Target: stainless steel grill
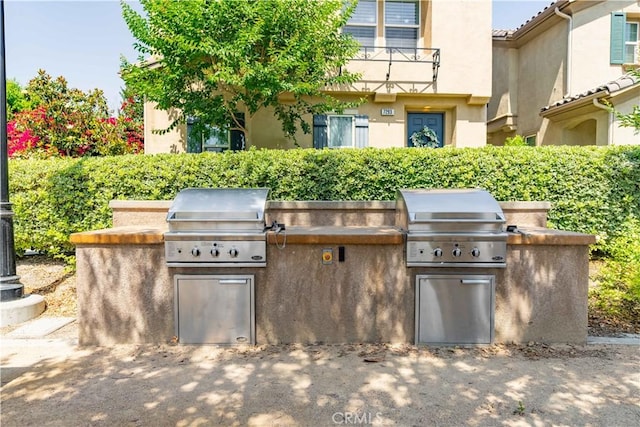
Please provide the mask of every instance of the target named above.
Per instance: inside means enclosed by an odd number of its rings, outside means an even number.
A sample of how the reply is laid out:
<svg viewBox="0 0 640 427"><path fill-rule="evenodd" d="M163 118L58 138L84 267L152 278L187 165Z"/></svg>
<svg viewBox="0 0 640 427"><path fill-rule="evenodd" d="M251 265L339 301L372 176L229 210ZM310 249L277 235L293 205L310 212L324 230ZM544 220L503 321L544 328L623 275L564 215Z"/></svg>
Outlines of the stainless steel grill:
<svg viewBox="0 0 640 427"><path fill-rule="evenodd" d="M504 268L506 264L506 245L507 235L504 231L505 217L498 203L487 191L476 189L451 189L417 190L399 189L396 204L396 225L406 231L407 238L406 249L406 262L409 267L427 266L432 267L495 267Z"/></svg>
<svg viewBox="0 0 640 427"><path fill-rule="evenodd" d="M174 200L168 212L167 219L169 231L165 233L165 252L167 265L171 267L183 267L187 266L200 267L266 267L266 250L265 213L266 201L269 189L192 188L180 191Z"/></svg>

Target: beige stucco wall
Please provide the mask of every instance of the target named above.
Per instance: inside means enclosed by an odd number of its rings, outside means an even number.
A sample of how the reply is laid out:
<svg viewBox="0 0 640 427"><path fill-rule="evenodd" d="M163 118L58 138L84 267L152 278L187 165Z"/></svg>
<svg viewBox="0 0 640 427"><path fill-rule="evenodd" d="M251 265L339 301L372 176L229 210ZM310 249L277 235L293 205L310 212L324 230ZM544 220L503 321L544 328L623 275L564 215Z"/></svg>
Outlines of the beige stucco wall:
<svg viewBox="0 0 640 427"><path fill-rule="evenodd" d="M542 119L539 114L541 108L563 98L565 94L565 69L567 30L566 25L561 22L543 31L536 37L516 49L513 43L495 42L493 49L493 61L496 71L493 76L494 92L488 108L488 119L490 123L496 122L496 126L490 124L491 143L501 145L506 137L516 134L527 136L537 134L542 125ZM514 132L502 127L504 120L499 120L505 116L516 116Z"/></svg>
<svg viewBox="0 0 640 427"><path fill-rule="evenodd" d="M144 102L144 136L145 144L144 149L146 154L185 152L186 148L186 125L180 127L164 134L159 134L154 131L167 129L172 121L171 117L175 116L175 112L155 109L156 103Z"/></svg>
<svg viewBox="0 0 640 427"><path fill-rule="evenodd" d="M592 6L575 13L574 18L572 37L573 55L572 54L571 89L572 93L580 93L620 77L624 72L622 65L610 64L610 56L611 12L626 12L629 20L633 15L640 19L640 4L636 1L609 0L604 2L595 2Z"/></svg>
<svg viewBox="0 0 640 427"><path fill-rule="evenodd" d="M274 221L290 226L357 226L378 227L391 226L395 225L396 201L267 201L267 206L265 212L265 221L268 225ZM163 230L167 229L166 217L172 201L126 200L113 200L108 204L113 213L112 218L113 227L137 226L141 227L145 226ZM545 228L547 224L547 214L552 205L548 202L526 201L499 202L506 219L506 223L523 227L540 227Z"/></svg>
<svg viewBox="0 0 640 427"><path fill-rule="evenodd" d="M467 95L442 97L433 95L399 95L394 102L373 102L374 96L368 96L368 102L345 112L367 115L369 119L369 147L383 148L407 146L408 137L406 127L407 113L415 112L443 113L445 118L444 129L446 145L463 146L484 146L486 141L486 105L469 105ZM248 146L276 149L288 149L297 147L294 142L285 138L281 130L280 122L274 119L271 108L260 111L247 121L248 139ZM309 148L313 146L312 134L305 134L300 131L296 134L298 147ZM380 114L382 109L394 109L394 114L390 116ZM312 124L312 116L306 116L307 123ZM348 95L345 99L353 97Z"/></svg>
<svg viewBox="0 0 640 427"><path fill-rule="evenodd" d="M525 135L535 134L543 119L539 116L540 108L562 99L565 95L566 88L564 82L564 65L566 58L566 26L561 23L550 28L538 37L519 49L518 84L517 88L519 101L518 108L518 134Z"/></svg>
<svg viewBox="0 0 640 427"><path fill-rule="evenodd" d="M168 269L164 265L164 246L156 245L94 245L76 251L78 279L77 293L79 326L79 344L84 345L111 345L119 343L168 342L174 333L173 305L174 297Z"/></svg>
<svg viewBox="0 0 640 427"><path fill-rule="evenodd" d="M491 48L492 44L491 31L491 1L455 0L433 0L431 5L433 16L431 32L432 45L441 49L441 65L438 79L437 92L441 94L450 93L467 93L476 96L491 96Z"/></svg>
<svg viewBox="0 0 640 427"><path fill-rule="evenodd" d="M500 121L497 125L500 127L507 123L506 117L515 115L518 110L518 91L510 89L517 87L518 80L517 77L519 50L514 48L505 46L506 47L494 47L492 58L492 78L493 84L492 93L492 97L487 109L487 115L490 120L505 118Z"/></svg>
<svg viewBox="0 0 640 427"><path fill-rule="evenodd" d="M609 114L590 105L579 105L556 116L541 117L540 109L562 99L569 94L574 95L586 92L620 77L625 71L623 66L610 64L610 46L611 12L624 11L629 19L640 19L640 4L636 1L620 1L590 2L579 0L562 11L573 16L570 63L567 56L569 22L552 14L528 32L518 33L509 41L495 40L493 46L493 79L494 91L488 108L489 132L489 143L501 145L507 137L517 134L526 136L536 134L538 145L583 145L638 144L640 140L631 128L619 128L614 121L611 130ZM616 94L611 101L619 111L628 113L639 103L637 91L630 99L617 99L621 96ZM515 129L506 127L504 115L512 115Z"/></svg>
<svg viewBox="0 0 640 427"><path fill-rule="evenodd" d="M545 145L605 145L608 140L609 124L609 112L594 107L592 103L588 102L585 106L571 110L566 113L553 116L552 120L544 118L539 134Z"/></svg>
<svg viewBox="0 0 640 427"><path fill-rule="evenodd" d="M633 128L627 127L621 127L617 126L617 120L615 121L611 133L611 140L613 145L635 145L640 144L640 132L636 132ZM627 92L613 99L616 110L623 114L628 114L632 112L634 107L640 106L640 86L636 90Z"/></svg>

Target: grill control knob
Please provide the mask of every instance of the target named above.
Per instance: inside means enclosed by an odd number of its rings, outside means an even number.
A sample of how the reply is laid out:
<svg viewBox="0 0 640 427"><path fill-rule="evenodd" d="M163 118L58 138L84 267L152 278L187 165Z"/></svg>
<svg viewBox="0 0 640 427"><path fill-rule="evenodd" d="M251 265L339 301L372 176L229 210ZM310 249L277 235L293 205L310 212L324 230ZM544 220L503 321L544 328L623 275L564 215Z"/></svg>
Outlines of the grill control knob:
<svg viewBox="0 0 640 427"><path fill-rule="evenodd" d="M233 248L229 250L229 255L233 258L237 257L238 255L239 254L237 249L235 248Z"/></svg>
<svg viewBox="0 0 640 427"><path fill-rule="evenodd" d="M474 247L471 251L471 255L474 257L479 257L480 253L480 250L478 248Z"/></svg>
<svg viewBox="0 0 640 427"><path fill-rule="evenodd" d="M455 248L454 250L453 248L452 255L455 257L460 257L462 254L462 252L460 248Z"/></svg>
<svg viewBox="0 0 640 427"><path fill-rule="evenodd" d="M196 247L197 248L193 248L191 252L194 257L196 257L200 256L200 249Z"/></svg>
<svg viewBox="0 0 640 427"><path fill-rule="evenodd" d="M433 253L435 257L441 257L443 254L443 252L441 248L436 248Z"/></svg>
<svg viewBox="0 0 640 427"><path fill-rule="evenodd" d="M214 248L210 251L212 257L218 257L220 253L218 249Z"/></svg>

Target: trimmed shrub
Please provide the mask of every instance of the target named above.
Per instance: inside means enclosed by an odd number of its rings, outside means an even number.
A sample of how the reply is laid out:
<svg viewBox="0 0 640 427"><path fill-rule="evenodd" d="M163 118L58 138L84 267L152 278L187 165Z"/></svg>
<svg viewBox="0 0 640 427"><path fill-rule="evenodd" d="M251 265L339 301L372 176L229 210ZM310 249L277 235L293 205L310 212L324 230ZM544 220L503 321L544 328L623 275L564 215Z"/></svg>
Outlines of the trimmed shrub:
<svg viewBox="0 0 640 427"><path fill-rule="evenodd" d="M599 285L590 290L591 303L593 307L605 314L625 319L640 324L640 220L633 220L624 225L624 233L612 239L607 246L610 257L604 260L604 264L597 278Z"/></svg>
<svg viewBox="0 0 640 427"><path fill-rule="evenodd" d="M172 200L180 189L191 187L267 187L271 189L269 200L395 200L399 188L485 188L499 201L550 201L549 224L556 228L595 234L601 239L598 248L604 249L611 238L620 235L622 224L637 216L640 209L640 147L487 147L480 148L424 150L412 148L341 150L252 150L236 152L192 154L130 155L100 158L14 159L10 161L10 188L15 218L16 249L20 251L31 248L56 255L74 250L68 239L69 233L110 227L112 215L107 203L113 199Z"/></svg>

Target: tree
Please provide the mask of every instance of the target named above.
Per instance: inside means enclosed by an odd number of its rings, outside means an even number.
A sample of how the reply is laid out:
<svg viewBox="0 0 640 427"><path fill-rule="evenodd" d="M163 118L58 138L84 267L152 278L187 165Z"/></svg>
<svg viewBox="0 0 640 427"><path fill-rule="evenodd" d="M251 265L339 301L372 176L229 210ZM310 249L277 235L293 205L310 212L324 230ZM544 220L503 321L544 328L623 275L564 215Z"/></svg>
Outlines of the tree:
<svg viewBox="0 0 640 427"><path fill-rule="evenodd" d="M6 81L7 116L8 120L11 120L12 116L16 113L26 110L30 109L30 104L26 97L23 89L15 79L11 79Z"/></svg>
<svg viewBox="0 0 640 427"><path fill-rule="evenodd" d="M40 157L61 156L109 155L141 152L142 146L141 132L127 120L121 120L111 117L103 92L98 89L84 92L79 89L69 87L65 78L61 76L54 79L43 70L39 70L38 75L29 82L24 92L25 97L31 108L14 114L12 120L8 122L7 129L9 156L14 157L36 156Z"/></svg>
<svg viewBox="0 0 640 427"><path fill-rule="evenodd" d="M122 76L130 87L163 110L179 111L165 132L171 130L191 117L197 118L193 130L206 133L209 124L225 130L232 126L246 132L236 113L244 113L247 120L262 108L273 108L286 136L292 138L298 128L309 134L311 127L302 117L307 114L318 114L333 110L340 111L349 105L324 92L323 87L349 85L360 77L341 68L357 53L358 44L352 37L340 32L355 7L355 0L196 0L185 2L169 0L140 0L146 16L140 15L122 0L123 17L137 42L134 46L140 54L139 61L146 61L139 65L122 61ZM279 95L292 94L293 102L280 102Z"/></svg>
<svg viewBox="0 0 640 427"><path fill-rule="evenodd" d="M121 89L120 93L121 101L121 105L119 113L122 116L128 117L137 122L142 123L144 119L144 109L143 111L144 102L143 97L132 90L125 82L125 87Z"/></svg>
<svg viewBox="0 0 640 427"><path fill-rule="evenodd" d="M118 123L123 128L130 146L138 147L140 152L144 147L144 113L143 108L144 104L143 99L140 95L136 94L132 89L125 85L121 90L120 95L122 100L121 105L119 110Z"/></svg>

